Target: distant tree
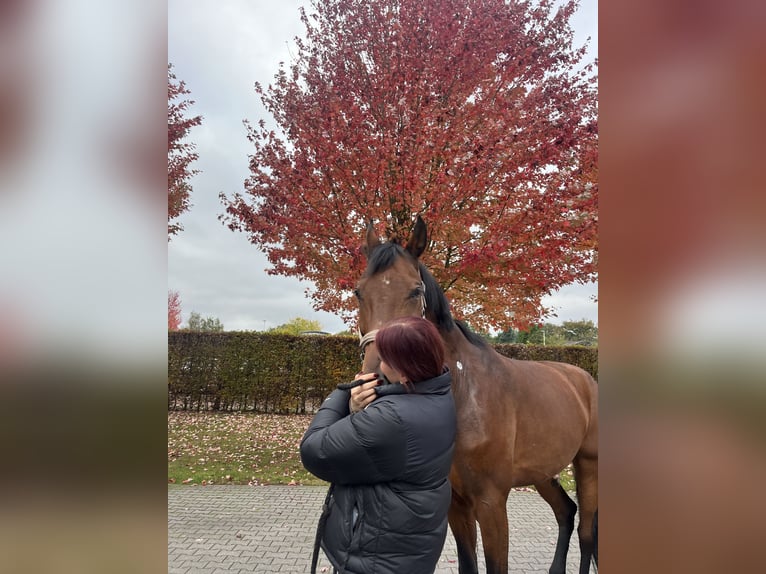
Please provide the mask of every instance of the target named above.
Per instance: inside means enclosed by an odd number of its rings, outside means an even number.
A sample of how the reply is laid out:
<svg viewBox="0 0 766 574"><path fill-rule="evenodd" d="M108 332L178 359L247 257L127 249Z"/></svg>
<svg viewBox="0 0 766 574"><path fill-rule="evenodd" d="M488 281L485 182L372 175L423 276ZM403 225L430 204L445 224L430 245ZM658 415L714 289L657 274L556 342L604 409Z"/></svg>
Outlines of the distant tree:
<svg viewBox="0 0 766 574"><path fill-rule="evenodd" d="M544 341L543 330L544 325L532 325L526 329L518 331L517 342L523 344L531 344L542 345L548 341Z"/></svg>
<svg viewBox="0 0 766 574"><path fill-rule="evenodd" d="M190 93L186 88L184 82L178 80L172 71L172 64L168 64L168 240L182 229L181 224L173 221L190 207L190 193L192 189L189 180L199 171L190 168L190 164L199 158L195 150L195 144L184 141L192 127L201 125L202 116L186 117L187 109L195 102L191 100L179 99Z"/></svg>
<svg viewBox="0 0 766 574"><path fill-rule="evenodd" d="M296 317L285 323L269 330L270 333L283 334L298 335L305 331L322 331L322 327L320 322L316 320L311 320L299 317Z"/></svg>
<svg viewBox="0 0 766 574"><path fill-rule="evenodd" d="M181 302L179 293L175 291L168 291L168 331L177 331L182 320L181 315Z"/></svg>
<svg viewBox="0 0 766 574"><path fill-rule="evenodd" d="M346 330L335 333L334 332L334 336L353 337L358 337L358 333L353 331L349 329Z"/></svg>
<svg viewBox="0 0 766 574"><path fill-rule="evenodd" d="M583 319L579 321L565 321L562 325L547 323L540 325L533 325L529 329L519 332L517 336L517 342L525 344L533 344L551 346L598 346L598 329L592 321Z"/></svg>
<svg viewBox="0 0 766 574"><path fill-rule="evenodd" d="M542 328L544 334L543 341L546 346L563 346L567 344L567 338L562 326L557 324L545 323Z"/></svg>
<svg viewBox="0 0 766 574"><path fill-rule="evenodd" d="M508 344L517 342L518 334L516 330L510 329L500 333L494 337L494 342L498 344Z"/></svg>
<svg viewBox="0 0 766 574"><path fill-rule="evenodd" d="M198 313L194 311L192 311L189 318L186 330L198 332L221 332L224 330L224 326L219 319L211 316L204 318Z"/></svg>
<svg viewBox="0 0 766 574"><path fill-rule="evenodd" d="M267 88L256 83L256 90L278 130L261 120L246 127L253 148L244 194L220 195L226 210L220 219L267 254L273 273L312 281L314 307L339 314L349 321L356 315L355 300L349 296L365 265L359 246L367 220L373 220L380 236L406 239L417 213L429 224L429 247L422 258L450 299L453 312L479 330L521 328L547 315L541 299L565 284L593 280L597 269L597 143L598 139L596 65L584 61L585 47L574 47L570 20L577 6L576 0L521 2L502 0L312 0L312 14L300 9L307 38L296 38L297 49L289 71L282 67Z"/></svg>
<svg viewBox="0 0 766 574"><path fill-rule="evenodd" d="M561 328L563 332L564 344L571 345L594 346L598 346L598 328L592 321L583 319L579 321L564 321Z"/></svg>

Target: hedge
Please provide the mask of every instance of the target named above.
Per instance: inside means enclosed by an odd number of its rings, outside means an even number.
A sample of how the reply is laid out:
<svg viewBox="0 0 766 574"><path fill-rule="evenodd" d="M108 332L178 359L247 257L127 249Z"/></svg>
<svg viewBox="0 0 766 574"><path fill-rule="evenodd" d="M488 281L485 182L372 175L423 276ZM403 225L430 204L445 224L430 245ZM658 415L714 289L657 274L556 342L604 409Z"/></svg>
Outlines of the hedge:
<svg viewBox="0 0 766 574"><path fill-rule="evenodd" d="M168 410L253 411L267 413L313 413L338 383L352 380L361 365L357 340L353 337L331 336L298 336L245 332L202 333L177 331L168 333ZM501 354L517 359L561 361L579 365L597 378L597 350L583 347L548 347L512 344L494 345Z"/></svg>
<svg viewBox="0 0 766 574"><path fill-rule="evenodd" d="M573 346L550 346L515 344L498 344L493 346L499 353L513 359L541 361L557 361L577 365L591 374L598 381L598 349L593 347Z"/></svg>

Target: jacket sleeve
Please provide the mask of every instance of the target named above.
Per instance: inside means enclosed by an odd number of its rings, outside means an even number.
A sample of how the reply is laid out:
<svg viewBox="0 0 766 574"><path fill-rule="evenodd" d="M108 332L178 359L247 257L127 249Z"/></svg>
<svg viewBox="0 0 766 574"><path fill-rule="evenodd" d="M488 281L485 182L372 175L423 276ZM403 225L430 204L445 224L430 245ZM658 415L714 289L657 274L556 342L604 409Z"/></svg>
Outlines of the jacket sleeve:
<svg viewBox="0 0 766 574"><path fill-rule="evenodd" d="M301 442L300 449L301 459L305 468L320 479L339 484L370 484L394 480L403 474L406 466L406 432L390 401L374 401L365 410L349 415L348 401L349 395L348 391L335 390L325 401L313 419Z"/></svg>

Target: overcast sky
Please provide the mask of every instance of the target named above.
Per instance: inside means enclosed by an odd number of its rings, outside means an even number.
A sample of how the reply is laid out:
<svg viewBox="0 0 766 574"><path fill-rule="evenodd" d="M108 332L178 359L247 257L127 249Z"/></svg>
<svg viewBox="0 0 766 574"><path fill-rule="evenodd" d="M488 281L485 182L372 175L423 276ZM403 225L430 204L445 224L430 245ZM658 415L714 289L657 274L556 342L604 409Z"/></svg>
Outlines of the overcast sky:
<svg viewBox="0 0 766 574"><path fill-rule="evenodd" d="M348 328L339 317L325 312L314 311L306 291L313 285L296 279L267 274L268 262L264 254L247 240L246 235L229 230L216 219L223 209L217 195L222 191L228 195L241 191L248 176L248 154L252 152L242 120L272 122L252 88L256 81L268 86L282 62L290 63L290 50L295 54L294 36L304 36L297 8L309 2L300 0L224 0L191 3L180 0L168 0L168 57L178 78L185 82L195 103L190 113L203 115L203 125L193 128L189 139L197 145L199 160L192 165L201 171L192 181L191 210L179 217L184 229L168 244L168 288L180 292L184 324L192 311L219 318L227 330L263 330L285 323L295 317L318 320L323 330L335 333ZM586 319L597 322L596 285L571 285L545 300L558 315L549 322ZM597 0L584 0L573 21L576 46L591 36L590 55L597 52Z"/></svg>

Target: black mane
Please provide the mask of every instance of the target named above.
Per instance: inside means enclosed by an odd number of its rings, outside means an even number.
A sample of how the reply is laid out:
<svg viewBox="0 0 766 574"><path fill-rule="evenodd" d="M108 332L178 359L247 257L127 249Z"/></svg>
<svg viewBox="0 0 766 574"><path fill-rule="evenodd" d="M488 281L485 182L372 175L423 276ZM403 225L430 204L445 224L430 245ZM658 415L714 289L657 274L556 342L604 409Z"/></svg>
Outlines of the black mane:
<svg viewBox="0 0 766 574"><path fill-rule="evenodd" d="M417 261L422 281L425 285L425 295L427 312L433 315L435 324L440 331L450 332L457 326L469 342L480 347L487 347L486 340L472 331L463 321L455 320L451 314L449 302L435 278L421 262ZM399 256L413 258L400 244L393 242L387 242L375 247L369 255L367 267L365 272L365 276L372 276L391 267Z"/></svg>

